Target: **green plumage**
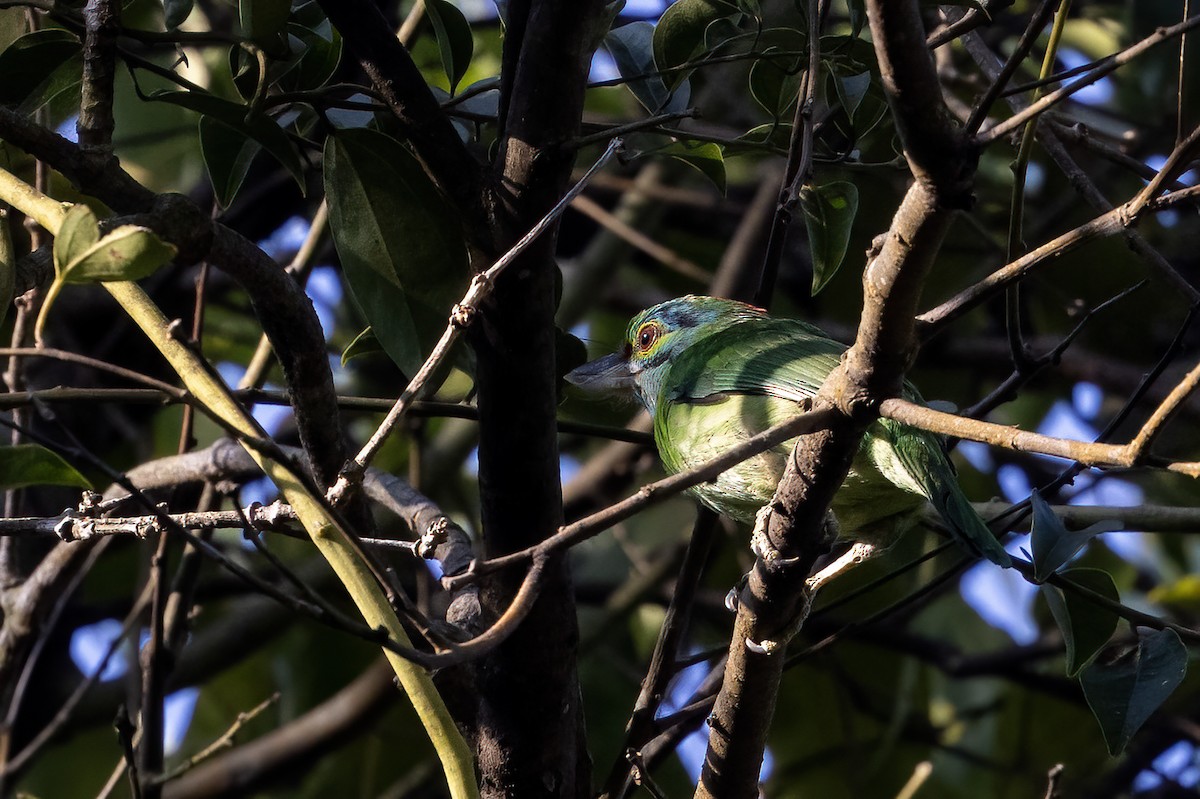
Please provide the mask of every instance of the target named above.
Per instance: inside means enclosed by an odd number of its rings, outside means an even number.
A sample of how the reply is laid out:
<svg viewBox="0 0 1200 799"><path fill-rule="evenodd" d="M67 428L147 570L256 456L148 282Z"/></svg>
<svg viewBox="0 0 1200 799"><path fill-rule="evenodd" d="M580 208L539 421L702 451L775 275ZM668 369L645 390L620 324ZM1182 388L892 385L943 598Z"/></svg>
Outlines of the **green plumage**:
<svg viewBox="0 0 1200 799"><path fill-rule="evenodd" d="M750 306L714 298L686 297L645 310L631 322L624 352L583 366L569 377L581 385L632 386L654 418L655 440L665 465L672 473L690 469L754 435L799 413L802 401L814 396L830 371L837 366L845 347L812 326L796 320L772 319ZM883 418L868 428L847 478L832 504L843 537L880 547L889 545L914 523L928 500L967 549L1005 567L1011 560L966 500L936 436ZM752 524L756 511L772 498L794 440L745 461L692 491L704 504L735 519ZM905 385L905 398L922 401L915 389Z"/></svg>

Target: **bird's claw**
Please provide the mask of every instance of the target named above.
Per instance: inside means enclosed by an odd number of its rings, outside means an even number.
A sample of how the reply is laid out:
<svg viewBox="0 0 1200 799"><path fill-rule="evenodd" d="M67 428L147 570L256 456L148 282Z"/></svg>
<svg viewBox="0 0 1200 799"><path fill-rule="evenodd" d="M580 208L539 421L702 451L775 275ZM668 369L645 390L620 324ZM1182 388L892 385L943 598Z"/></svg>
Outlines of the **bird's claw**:
<svg viewBox="0 0 1200 799"><path fill-rule="evenodd" d="M740 603L740 594L747 584L749 579L749 575L745 573L739 580L736 585L729 590L724 599L724 604L727 610L732 613L736 613Z"/></svg>
<svg viewBox="0 0 1200 799"><path fill-rule="evenodd" d="M747 649L756 654L769 656L779 649L780 643L774 640L766 639L760 642L756 642L748 638L744 641Z"/></svg>

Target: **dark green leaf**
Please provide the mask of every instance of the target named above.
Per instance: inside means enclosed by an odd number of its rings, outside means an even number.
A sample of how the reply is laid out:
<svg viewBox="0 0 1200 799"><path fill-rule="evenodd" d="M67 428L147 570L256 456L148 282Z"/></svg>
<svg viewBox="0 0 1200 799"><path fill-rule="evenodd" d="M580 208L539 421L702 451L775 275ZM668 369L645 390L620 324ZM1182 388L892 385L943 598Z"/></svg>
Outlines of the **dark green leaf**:
<svg viewBox="0 0 1200 799"><path fill-rule="evenodd" d="M812 292L814 296L824 288L840 268L845 256L858 205L858 189L850 182L835 182L819 186L806 185L801 190L799 199L809 240L813 266Z"/></svg>
<svg viewBox="0 0 1200 799"><path fill-rule="evenodd" d="M609 0L605 4L601 14L592 25L587 40L587 52L594 52L601 44L612 28L613 24L626 4L626 0Z"/></svg>
<svg viewBox="0 0 1200 799"><path fill-rule="evenodd" d="M836 77L835 84L838 97L849 118L853 119L854 115L871 85L871 75L868 71L854 75L845 77Z"/></svg>
<svg viewBox="0 0 1200 799"><path fill-rule="evenodd" d="M1119 754L1149 717L1171 694L1182 681L1186 673L1188 657L1186 648L1175 631L1168 629L1141 634L1138 644L1111 662L1096 661L1081 672L1080 683L1089 706L1100 725L1109 752L1114 755Z"/></svg>
<svg viewBox="0 0 1200 799"><path fill-rule="evenodd" d="M751 94L757 103L775 119L781 118L797 102L802 73L795 61L782 61L764 58L755 62L750 71L749 86Z"/></svg>
<svg viewBox="0 0 1200 799"><path fill-rule="evenodd" d="M665 155L683 162L694 168L710 180L724 195L726 188L726 176L723 153L720 146L714 143L708 142L680 141L656 151L657 155Z"/></svg>
<svg viewBox="0 0 1200 799"><path fill-rule="evenodd" d="M1074 591L1044 584L1040 589L1054 618L1062 633L1066 647L1066 668L1068 676L1074 677L1103 647L1116 629L1119 619L1116 613L1093 602ZM1119 602L1119 593L1110 575L1101 569L1075 568L1062 571L1062 577L1102 595L1115 602Z"/></svg>
<svg viewBox="0 0 1200 799"><path fill-rule="evenodd" d="M281 51L283 43L282 33L291 10L291 0L239 0L239 18L242 29L247 38L269 51L276 52Z"/></svg>
<svg viewBox="0 0 1200 799"><path fill-rule="evenodd" d="M398 141L371 129L350 129L331 134L325 145L324 180L330 207L330 225L343 268L353 294L385 351L407 374L414 374L444 329L452 307L466 290L469 268L461 227L453 208L432 183L413 154Z"/></svg>
<svg viewBox="0 0 1200 799"><path fill-rule="evenodd" d="M344 368L351 359L364 355L383 352L383 348L369 325L357 335L344 350L341 355L341 364Z"/></svg>
<svg viewBox="0 0 1200 799"><path fill-rule="evenodd" d="M81 46L78 38L69 32L58 28L46 28L20 37L0 53L0 105L20 105L29 101L44 102L53 73L80 53Z"/></svg>
<svg viewBox="0 0 1200 799"><path fill-rule="evenodd" d="M70 261L61 267L58 277L65 283L78 283L135 280L148 276L172 259L176 253L176 247L163 241L148 228L134 225L122 225L106 234L89 247L72 257Z"/></svg>
<svg viewBox="0 0 1200 799"><path fill-rule="evenodd" d="M449 80L450 90L452 94L469 66L473 53L473 39L470 27L463 13L455 6L445 0L425 0L425 6L437 39L443 67Z"/></svg>
<svg viewBox="0 0 1200 799"><path fill-rule="evenodd" d="M341 58L343 44L341 35L324 16L317 3L305 3L296 9L293 22L289 22L287 30L299 43L299 56L293 68L284 75L280 83L290 91L312 90L324 85L335 72Z"/></svg>
<svg viewBox="0 0 1200 799"><path fill-rule="evenodd" d="M175 30L189 17L193 9L194 4L194 0L163 0L164 14L164 24L167 30Z"/></svg>
<svg viewBox="0 0 1200 799"><path fill-rule="evenodd" d="M1120 520L1107 520L1099 522L1079 531L1069 531L1038 492L1034 491L1031 495L1033 518L1031 541L1032 549L1032 558L1035 568L1034 581L1043 582L1067 562L1094 536L1100 533L1124 529Z"/></svg>
<svg viewBox="0 0 1200 799"><path fill-rule="evenodd" d="M678 0L666 10L655 27L653 38L654 61L659 70L667 70L685 64L704 52L706 29L716 20L738 13L737 7L722 0ZM664 76L667 88L675 88L686 76L686 71L678 71Z"/></svg>
<svg viewBox="0 0 1200 799"><path fill-rule="evenodd" d="M39 485L60 485L91 489L91 483L73 467L55 453L39 445L26 444L22 445L0 447L0 488L7 490Z"/></svg>
<svg viewBox="0 0 1200 799"><path fill-rule="evenodd" d="M847 6L849 14L851 26L851 35L856 38L867 23L867 15L865 7L865 0L847 0Z"/></svg>
<svg viewBox="0 0 1200 799"><path fill-rule="evenodd" d="M271 118L260 113L251 114L248 107L206 93L190 91L159 91L146 96L147 100L171 103L214 118L257 142L288 170L300 188L304 191L303 165L296 149L283 129Z"/></svg>
<svg viewBox="0 0 1200 799"><path fill-rule="evenodd" d="M739 137L739 141L749 144L766 145L785 153L789 145L792 129L792 125L786 123L774 122L757 126Z"/></svg>
<svg viewBox="0 0 1200 799"><path fill-rule="evenodd" d="M748 38L739 25L740 18L736 16L731 17L723 17L713 20L705 29L703 46L701 50L702 54L709 56L715 55L725 45L734 41ZM681 72L686 76L690 74L690 70ZM753 37L754 33L748 36Z"/></svg>
<svg viewBox="0 0 1200 799"><path fill-rule="evenodd" d="M262 149L260 145L241 131L213 117L204 116L199 121L199 138L201 151L214 191L217 202L223 208L229 208L243 183L254 158Z"/></svg>
<svg viewBox="0 0 1200 799"><path fill-rule="evenodd" d="M605 38L604 43L614 61L621 76L627 80L626 86L642 106L652 114L685 110L690 102L690 86L686 80L678 83L674 92L670 91L657 71L654 59L653 47L654 25L648 22L638 21L612 30Z"/></svg>

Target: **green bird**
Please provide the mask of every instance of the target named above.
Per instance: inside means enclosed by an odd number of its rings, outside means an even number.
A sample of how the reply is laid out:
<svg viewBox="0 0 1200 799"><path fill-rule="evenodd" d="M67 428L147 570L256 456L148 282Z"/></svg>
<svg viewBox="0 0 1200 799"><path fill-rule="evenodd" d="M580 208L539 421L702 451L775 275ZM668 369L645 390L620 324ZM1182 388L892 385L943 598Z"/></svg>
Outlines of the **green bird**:
<svg viewBox="0 0 1200 799"><path fill-rule="evenodd" d="M653 418L655 442L667 470L677 473L698 466L750 437L799 414L806 400L812 399L846 348L815 326L793 319L772 319L760 308L729 300L688 295L644 310L631 321L621 351L585 364L566 376L569 381L587 390L632 390ZM831 504L840 539L856 542L850 553L825 578L891 544L918 520L926 503L932 504L960 543L971 552L1004 567L1012 566L1010 557L970 505L935 435L888 419L879 419L867 429L848 476ZM772 499L795 439L748 459L691 491L703 504L738 521L753 523L757 512ZM905 398L922 402L914 387L905 384Z"/></svg>

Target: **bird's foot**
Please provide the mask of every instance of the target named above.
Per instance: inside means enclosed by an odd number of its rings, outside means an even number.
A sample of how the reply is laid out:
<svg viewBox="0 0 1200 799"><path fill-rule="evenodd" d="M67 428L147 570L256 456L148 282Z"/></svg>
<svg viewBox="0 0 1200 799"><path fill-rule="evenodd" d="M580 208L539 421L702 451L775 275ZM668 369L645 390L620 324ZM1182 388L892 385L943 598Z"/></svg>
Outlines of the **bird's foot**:
<svg viewBox="0 0 1200 799"><path fill-rule="evenodd" d="M866 561L877 553L876 547L870 544L859 542L852 545L849 550L817 573L806 580L806 586L810 594L814 593L825 584L845 571Z"/></svg>
<svg viewBox="0 0 1200 799"><path fill-rule="evenodd" d="M789 641L799 632L809 615L811 608L811 593L806 589L800 600L800 604L790 622L781 630L770 638L759 641L755 641L749 638L745 639L745 645L747 649L756 654L769 656L784 649Z"/></svg>
<svg viewBox="0 0 1200 799"><path fill-rule="evenodd" d="M758 558L767 562L771 562L781 557L779 552L769 539L768 528L772 511L770 503L757 510L755 522L750 541L750 547L753 554Z"/></svg>

